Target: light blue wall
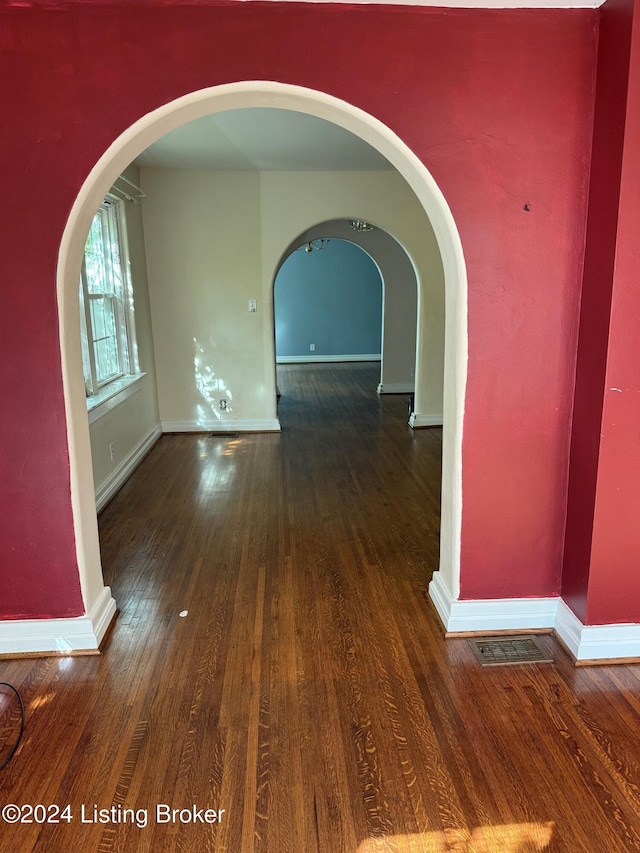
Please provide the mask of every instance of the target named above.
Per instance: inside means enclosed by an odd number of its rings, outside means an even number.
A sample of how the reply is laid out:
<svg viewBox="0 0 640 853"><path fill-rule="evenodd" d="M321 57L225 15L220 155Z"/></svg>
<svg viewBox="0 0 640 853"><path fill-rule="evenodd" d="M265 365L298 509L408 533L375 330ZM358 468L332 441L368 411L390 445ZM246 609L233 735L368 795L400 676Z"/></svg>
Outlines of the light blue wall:
<svg viewBox="0 0 640 853"><path fill-rule="evenodd" d="M324 249L308 253L303 250L294 251L285 261L277 274L274 290L276 341L276 357L354 355L379 354L381 350L382 281L376 265L362 249L346 240L332 239ZM311 343L315 343L315 352L310 351Z"/></svg>

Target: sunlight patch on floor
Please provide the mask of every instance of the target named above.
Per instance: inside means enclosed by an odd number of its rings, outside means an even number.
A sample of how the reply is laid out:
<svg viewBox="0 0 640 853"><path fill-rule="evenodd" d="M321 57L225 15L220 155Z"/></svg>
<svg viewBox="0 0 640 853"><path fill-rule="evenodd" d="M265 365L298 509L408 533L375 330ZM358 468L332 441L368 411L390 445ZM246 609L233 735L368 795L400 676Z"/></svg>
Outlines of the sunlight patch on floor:
<svg viewBox="0 0 640 853"><path fill-rule="evenodd" d="M388 836L383 838L365 840L359 845L357 853L419 853L542 853L549 848L553 832L553 823L526 823L481 827L470 832L466 830L452 830L405 835Z"/></svg>
<svg viewBox="0 0 640 853"><path fill-rule="evenodd" d="M54 697L54 693L48 693L43 695L35 697L29 702L28 709L31 712L35 711L41 708L45 705L49 703Z"/></svg>

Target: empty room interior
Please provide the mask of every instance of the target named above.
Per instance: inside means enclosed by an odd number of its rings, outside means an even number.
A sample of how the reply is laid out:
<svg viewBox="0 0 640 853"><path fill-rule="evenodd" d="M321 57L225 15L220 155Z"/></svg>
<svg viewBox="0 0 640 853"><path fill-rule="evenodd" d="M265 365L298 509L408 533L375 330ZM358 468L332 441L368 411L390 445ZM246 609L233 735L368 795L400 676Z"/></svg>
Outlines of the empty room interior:
<svg viewBox="0 0 640 853"><path fill-rule="evenodd" d="M5 81L3 274L0 561L0 851L212 851L290 853L591 853L640 851L640 393L638 251L640 172L640 0L512 5L236 0L36 0L0 6L0 63Z"/></svg>

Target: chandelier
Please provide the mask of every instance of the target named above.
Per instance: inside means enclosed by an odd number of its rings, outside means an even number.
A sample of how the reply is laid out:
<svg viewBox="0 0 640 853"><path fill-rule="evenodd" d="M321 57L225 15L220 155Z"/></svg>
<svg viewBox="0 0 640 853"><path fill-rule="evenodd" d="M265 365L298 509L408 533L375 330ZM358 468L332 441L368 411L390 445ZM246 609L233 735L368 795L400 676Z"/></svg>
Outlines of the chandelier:
<svg viewBox="0 0 640 853"><path fill-rule="evenodd" d="M357 219L349 220L349 227L355 231L360 232L367 232L375 230L375 226L365 220Z"/></svg>
<svg viewBox="0 0 640 853"><path fill-rule="evenodd" d="M329 240L328 238L320 238L309 241L299 248L299 250L303 250L307 253L310 253L315 250L319 251L320 250L324 249L328 246Z"/></svg>

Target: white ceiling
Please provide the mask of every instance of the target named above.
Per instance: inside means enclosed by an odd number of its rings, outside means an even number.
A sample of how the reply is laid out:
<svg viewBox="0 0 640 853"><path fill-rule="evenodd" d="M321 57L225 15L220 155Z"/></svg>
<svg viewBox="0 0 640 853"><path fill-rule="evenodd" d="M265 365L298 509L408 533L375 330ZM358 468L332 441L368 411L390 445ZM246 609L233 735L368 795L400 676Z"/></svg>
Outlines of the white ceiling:
<svg viewBox="0 0 640 853"><path fill-rule="evenodd" d="M136 160L138 166L169 169L248 171L329 171L388 170L394 167L372 147L353 134L330 122L300 112L271 108L247 108L216 113L189 123L167 134L144 151Z"/></svg>

